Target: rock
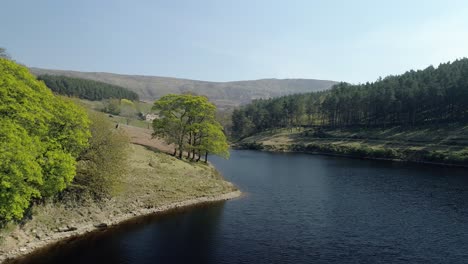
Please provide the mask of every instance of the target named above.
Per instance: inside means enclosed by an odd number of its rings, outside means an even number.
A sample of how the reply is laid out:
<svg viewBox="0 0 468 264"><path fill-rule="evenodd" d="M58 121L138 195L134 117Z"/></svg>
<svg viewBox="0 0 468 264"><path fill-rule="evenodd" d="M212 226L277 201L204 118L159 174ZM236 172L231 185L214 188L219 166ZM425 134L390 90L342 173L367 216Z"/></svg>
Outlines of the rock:
<svg viewBox="0 0 468 264"><path fill-rule="evenodd" d="M72 227L68 226L66 227L62 227L57 229L57 232L68 232L77 230L77 228L76 227Z"/></svg>
<svg viewBox="0 0 468 264"><path fill-rule="evenodd" d="M100 229L104 229L108 227L109 226L105 223L98 223L100 224L95 224L94 227Z"/></svg>
<svg viewBox="0 0 468 264"><path fill-rule="evenodd" d="M23 247L22 247L18 250L21 252L26 252L27 250L27 248Z"/></svg>
<svg viewBox="0 0 468 264"><path fill-rule="evenodd" d="M45 237L47 236L43 234L45 233L40 232L36 232L38 233L35 233L35 237L39 240L40 240Z"/></svg>

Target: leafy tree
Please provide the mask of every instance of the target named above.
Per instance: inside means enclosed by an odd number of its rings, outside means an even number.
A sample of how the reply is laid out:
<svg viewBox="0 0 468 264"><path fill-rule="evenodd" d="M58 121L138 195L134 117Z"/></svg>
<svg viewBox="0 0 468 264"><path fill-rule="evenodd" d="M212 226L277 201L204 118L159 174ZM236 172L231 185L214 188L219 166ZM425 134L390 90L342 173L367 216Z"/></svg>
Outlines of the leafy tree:
<svg viewBox="0 0 468 264"><path fill-rule="evenodd" d="M175 145L174 156L178 153L178 157L181 158L185 150L188 158L199 161L201 156L204 153L206 162L208 153L210 153L227 157L227 146L226 139L222 130L222 126L215 120L215 112L216 108L206 97L187 94L178 95L170 94L161 98L154 103L153 110L158 111L160 118L153 120L154 136L160 137L164 139L166 143Z"/></svg>
<svg viewBox="0 0 468 264"><path fill-rule="evenodd" d="M103 111L114 115L119 115L121 111L120 104L120 100L116 99L109 99L104 102L105 105Z"/></svg>
<svg viewBox="0 0 468 264"><path fill-rule="evenodd" d="M169 144L175 144L174 157L179 150L179 158L181 158L184 150L186 137L188 136L188 128L190 124L189 109L187 102L189 95L181 95L169 94L154 102L153 110L159 111L160 118L153 121L153 127L154 131L153 135L163 138Z"/></svg>
<svg viewBox="0 0 468 264"><path fill-rule="evenodd" d="M76 159L81 151L87 147L89 135L89 119L84 111L69 101L55 96L42 82L38 82L29 72L27 68L5 59L0 59L0 113L1 121L0 136L2 144L0 150L0 201L0 220L20 219L33 198L52 196L66 188L72 180L76 172Z"/></svg>
<svg viewBox="0 0 468 264"><path fill-rule="evenodd" d="M23 215L24 210L28 208L32 198L37 198L41 196L39 189L44 182L41 171L41 167L37 160L40 152L38 139L30 137L25 129L11 120L4 118L0 118L0 140L2 143L0 149L0 220L20 219Z"/></svg>
<svg viewBox="0 0 468 264"><path fill-rule="evenodd" d="M120 104L120 115L126 117L126 119L127 125L128 125L131 119L137 116L138 111L135 104L131 101L127 99L121 99Z"/></svg>
<svg viewBox="0 0 468 264"><path fill-rule="evenodd" d="M199 150L199 156L198 161L200 158L202 152L205 156L205 164L208 160L208 154L214 154L225 158L229 158L229 150L228 152L229 145L227 144L227 140L225 135L222 130L222 126L217 123L205 123L207 124L202 124L201 139L198 146L194 146Z"/></svg>

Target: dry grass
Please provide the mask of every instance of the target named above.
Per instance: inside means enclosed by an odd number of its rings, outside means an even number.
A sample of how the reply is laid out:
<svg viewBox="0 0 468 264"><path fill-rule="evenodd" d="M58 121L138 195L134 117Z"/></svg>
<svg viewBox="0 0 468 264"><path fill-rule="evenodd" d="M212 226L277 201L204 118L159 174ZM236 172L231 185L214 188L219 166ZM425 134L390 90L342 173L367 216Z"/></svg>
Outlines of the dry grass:
<svg viewBox="0 0 468 264"><path fill-rule="evenodd" d="M168 145L161 140L156 138L152 138L151 133L152 135L153 130L139 127L120 125L120 128L124 130L129 137L130 138L130 142L139 145L147 146L153 149L158 149L156 150L162 151L166 153L172 153L174 149L173 146Z"/></svg>

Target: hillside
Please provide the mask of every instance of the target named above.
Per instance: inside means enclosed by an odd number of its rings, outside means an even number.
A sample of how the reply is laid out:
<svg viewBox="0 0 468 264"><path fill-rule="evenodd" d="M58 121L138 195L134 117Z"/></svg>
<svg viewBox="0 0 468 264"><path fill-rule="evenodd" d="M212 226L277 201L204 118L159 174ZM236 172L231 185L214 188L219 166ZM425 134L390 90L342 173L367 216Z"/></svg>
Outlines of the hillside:
<svg viewBox="0 0 468 264"><path fill-rule="evenodd" d="M37 78L45 83L47 87L51 89L54 93L95 101L112 98L121 99L138 100L138 95L134 92L122 87L98 81L54 75L39 75Z"/></svg>
<svg viewBox="0 0 468 264"><path fill-rule="evenodd" d="M213 102L220 107L230 107L248 103L254 99L276 97L289 94L302 93L328 89L337 82L332 81L308 79L266 79L246 81L224 82L212 82L184 79L153 76L125 75L109 73L54 70L35 68L30 68L31 72L36 76L46 74L88 79L107 83L124 87L137 93L142 101L152 101L168 93L181 93L189 91L202 95L206 95Z"/></svg>

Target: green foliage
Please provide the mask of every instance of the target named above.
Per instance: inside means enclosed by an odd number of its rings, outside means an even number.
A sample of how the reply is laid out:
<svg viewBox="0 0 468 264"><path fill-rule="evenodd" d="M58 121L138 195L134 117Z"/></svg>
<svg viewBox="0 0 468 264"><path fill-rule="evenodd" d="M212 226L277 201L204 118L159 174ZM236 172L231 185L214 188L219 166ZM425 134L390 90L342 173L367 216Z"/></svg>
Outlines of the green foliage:
<svg viewBox="0 0 468 264"><path fill-rule="evenodd" d="M2 142L0 149L0 218L4 220L19 219L21 218L25 209L29 207L30 199L40 197L40 193L39 189L43 182L41 167L36 160L39 155L39 151L37 139L29 137L27 131L17 124L8 119L0 118L0 142Z"/></svg>
<svg viewBox="0 0 468 264"><path fill-rule="evenodd" d="M187 94L178 95L170 94L163 97L155 102L153 110L158 111L160 118L153 120L154 136L161 137L169 144L174 144L176 147L174 155L179 151L179 158L181 158L185 150L187 153L187 158L191 158L198 161L203 154L205 154L205 162L208 153L216 154L224 157L228 157L228 147L225 136L222 130L222 126L215 120L215 114L216 108L206 97Z"/></svg>
<svg viewBox="0 0 468 264"><path fill-rule="evenodd" d="M109 197L118 190L119 183L125 172L128 165L128 154L129 140L122 130L115 129L113 125L103 114L95 112L90 112L89 116L91 120L91 125L90 127L92 136L89 142L89 146L78 158L77 174L73 182L75 191L82 190L88 191L95 198L100 198Z"/></svg>
<svg viewBox="0 0 468 264"><path fill-rule="evenodd" d="M134 92L122 87L105 83L86 79L74 78L64 76L48 75L39 75L38 79L43 81L50 89L56 93L69 96L77 97L89 100L100 100L113 98L120 99L126 98L132 100L138 100L138 95Z"/></svg>
<svg viewBox="0 0 468 264"><path fill-rule="evenodd" d="M106 100L104 104L105 104L103 111L104 112L109 113L115 115L119 115L121 111L120 104L120 100L116 99L108 99L110 100Z"/></svg>
<svg viewBox="0 0 468 264"><path fill-rule="evenodd" d="M121 99L120 104L120 108L121 110L120 115L126 117L127 122L127 126L132 118L136 118L138 115L138 110L136 104L130 100L126 99Z"/></svg>
<svg viewBox="0 0 468 264"><path fill-rule="evenodd" d="M437 68L431 66L423 70L415 71L410 71L398 76L389 76L376 82L356 85L341 83L334 86L331 90L319 92L287 96L265 100L258 100L233 112L232 119L232 135L236 138L242 138L253 134L271 129L284 128L322 126L333 127L374 127L436 125L451 122L468 122L468 59L462 59L453 62L442 64Z"/></svg>
<svg viewBox="0 0 468 264"><path fill-rule="evenodd" d="M211 153L225 158L229 158L229 152L228 150L229 146L225 135L222 130L222 126L216 122L211 123L207 122L201 123L201 127L198 133L202 134L202 139L197 147L195 144L194 148L205 153Z"/></svg>
<svg viewBox="0 0 468 264"><path fill-rule="evenodd" d="M76 159L80 152L87 147L89 135L89 121L84 111L71 102L57 97L42 83L37 81L26 68L6 59L0 59L0 136L2 144L0 151L0 220L20 219L33 198L53 196L68 186L72 180L75 174Z"/></svg>

